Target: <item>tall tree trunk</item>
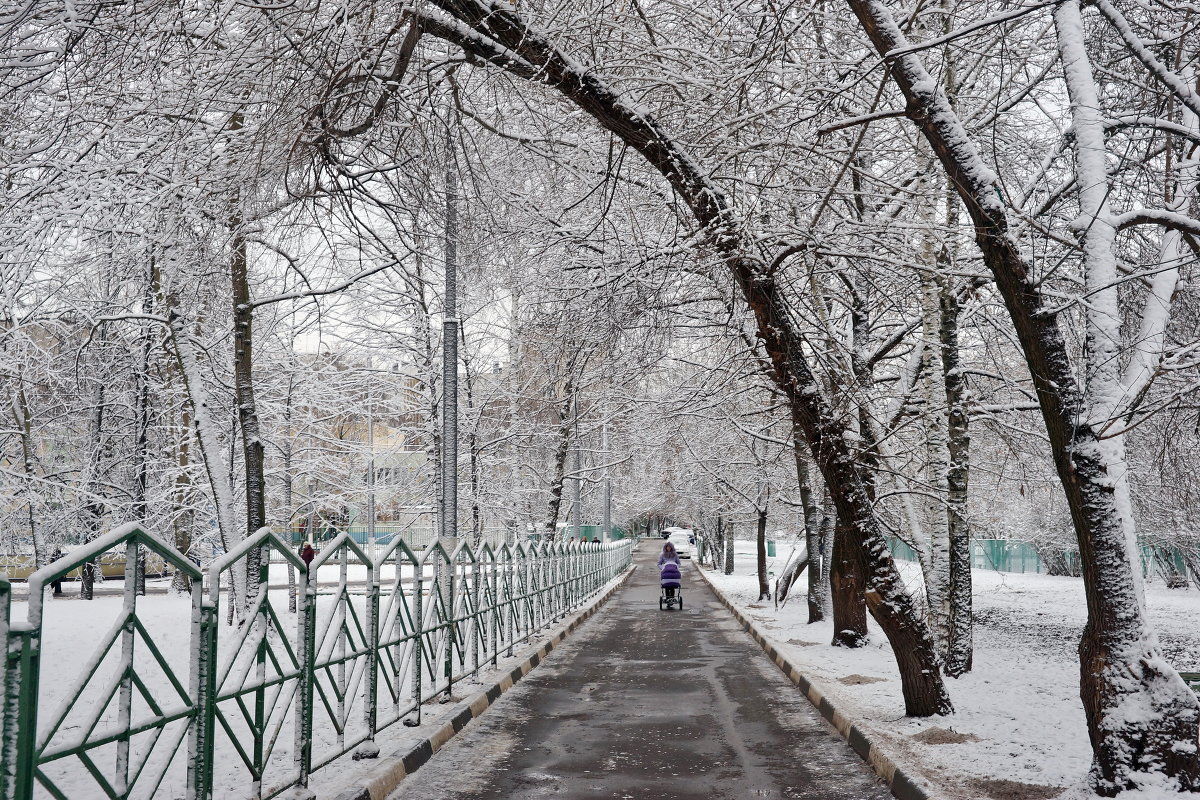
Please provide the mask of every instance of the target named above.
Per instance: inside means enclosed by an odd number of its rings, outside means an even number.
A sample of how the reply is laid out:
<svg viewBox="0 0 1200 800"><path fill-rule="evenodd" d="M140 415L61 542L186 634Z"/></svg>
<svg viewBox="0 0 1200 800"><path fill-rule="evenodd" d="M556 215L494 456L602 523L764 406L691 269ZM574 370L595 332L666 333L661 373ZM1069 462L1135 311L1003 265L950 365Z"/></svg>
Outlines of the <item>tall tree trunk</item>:
<svg viewBox="0 0 1200 800"><path fill-rule="evenodd" d="M84 504L85 540L91 542L103 533L102 528L105 509L99 477L105 467L104 461L108 448L105 433L107 403L106 382L99 378L96 382L96 392L90 422L89 436L91 448L90 461L84 486L88 498ZM101 565L102 556L98 555L95 559L82 566L80 594L82 599L90 600L94 598L94 584L103 580ZM107 349L107 334L102 330L97 349L102 353Z"/></svg>
<svg viewBox="0 0 1200 800"><path fill-rule="evenodd" d="M178 313L177 302L173 295L167 295L166 302L169 329L184 388L188 397L196 438L214 502L218 534L223 548L228 552L232 543L241 539L237 532L235 499L228 478L229 469L208 394L202 378L196 345L192 338L190 326ZM231 589L235 597L245 597L245 576L236 568L232 575Z"/></svg>
<svg viewBox="0 0 1200 800"><path fill-rule="evenodd" d="M441 507L441 433L439 424L441 403L439 390L440 382L440 371L438 367L435 336L432 324L432 316L427 288L429 282L424 275L424 261L419 251L413 259L416 282L416 310L420 318L419 328L422 387L425 392L427 407L425 421L425 439L426 462L432 471L428 477L429 485L435 494L439 510ZM438 536L440 518L434 522L433 536Z"/></svg>
<svg viewBox="0 0 1200 800"><path fill-rule="evenodd" d="M148 453L151 407L150 402L150 368L154 337L152 328L147 324L142 331L142 345L138 370L134 377L136 387L135 410L136 438L134 459L135 467L133 506L135 519L144 527L148 527L147 499L149 458ZM158 292L158 273L154 257L149 258L147 281L143 297L143 313L149 315L153 313L154 299ZM135 593L145 595L145 571L146 563L145 548L138 546L138 562L135 571Z"/></svg>
<svg viewBox="0 0 1200 800"><path fill-rule="evenodd" d="M466 411L471 422L467 432L469 459L469 476L471 491L471 544L474 549L481 545L483 536L482 524L480 458L480 446L478 433L479 421L475 414L473 390L473 377L472 364L465 337L465 325L460 330L460 358L463 364Z"/></svg>
<svg viewBox="0 0 1200 800"><path fill-rule="evenodd" d="M958 677L971 670L973 661L973 628L971 550L971 533L967 513L970 454L970 439L966 377L961 367L958 339L959 307L957 293L944 281L941 294L941 320L940 333L947 413L947 447L949 459L946 500L948 529L950 578L949 595L950 618L945 670L949 676Z"/></svg>
<svg viewBox="0 0 1200 800"><path fill-rule="evenodd" d="M246 493L246 523L245 536L251 536L266 525L265 449L262 441L254 390L253 367L253 316L248 279L248 243L239 218L235 217L231 225L233 235L229 265L233 311L233 357L234 391L238 414L238 426L241 433ZM246 590L241 602L248 607L258 594L261 551L256 547L246 558Z"/></svg>
<svg viewBox="0 0 1200 800"><path fill-rule="evenodd" d="M815 497L808 462L808 458L802 449L801 435L798 431L794 440L794 450L799 490L804 519L808 565L808 584L807 599L809 624L824 620L826 600L825 584L823 580L824 572L828 569L821 542L821 513Z"/></svg>
<svg viewBox="0 0 1200 800"><path fill-rule="evenodd" d="M827 493L820 508L819 531L820 535L819 542L821 553L821 585L822 607L828 611L830 606L829 597L831 582L831 573L833 558L833 552L835 525L835 515L832 509L832 505Z"/></svg>
<svg viewBox="0 0 1200 800"><path fill-rule="evenodd" d="M835 517L830 583L834 629L831 645L852 648L863 646L868 641L865 570L861 561L859 549L854 546L853 533L847 526L841 524L841 517Z"/></svg>
<svg viewBox="0 0 1200 800"><path fill-rule="evenodd" d="M284 440L281 444L282 461L283 507L285 511L287 543L294 548L296 544L293 540L294 532L297 528L297 517L296 510L293 506L295 497L294 452L294 438L292 428L294 409L295 369L289 372L284 405ZM297 608L297 584L295 567L289 559L286 564L289 612L295 613Z"/></svg>
<svg viewBox="0 0 1200 800"><path fill-rule="evenodd" d="M724 571L725 543L725 520L723 514L717 513L715 520L715 526L714 545L712 555L713 569Z"/></svg>
<svg viewBox="0 0 1200 800"><path fill-rule="evenodd" d="M757 515L757 535L756 539L757 551L757 570L759 589L758 601L770 598L770 590L767 569L767 554L766 539L768 519L767 507L763 506L756 509Z"/></svg>
<svg viewBox="0 0 1200 800"><path fill-rule="evenodd" d="M724 533L725 539L723 553L723 574L728 575L733 575L735 564L735 549L734 528L731 520L726 519Z"/></svg>
<svg viewBox="0 0 1200 800"><path fill-rule="evenodd" d="M178 551L186 556L191 555L195 513L191 492L192 485L189 471L190 463L190 441L192 434L192 421L188 409L185 405L180 411L180 424L177 432L176 459L178 470L174 485L174 531L173 544ZM185 571L175 569L172 580L172 588L179 593L191 593L191 578Z"/></svg>
<svg viewBox="0 0 1200 800"><path fill-rule="evenodd" d="M922 337L925 341L926 363L923 385L926 410L924 414L926 451L925 483L930 489L923 499L924 527L929 538L928 561L924 576L932 629L938 647L944 659L949 649L951 611L950 592L950 525L947 507L949 462L948 448L947 417L944 405L947 396L942 349L938 343L941 320L941 298L943 293L936 275L926 273L921 276L922 302ZM926 263L933 263L932 248L927 247ZM925 237L928 243L931 233Z"/></svg>
<svg viewBox="0 0 1200 800"><path fill-rule="evenodd" d="M11 398L11 406L21 446L22 493L25 502L35 568L40 568L50 561L50 554L45 546L36 508L41 494L34 487L37 472L33 442L32 420L27 400L23 372L18 371L15 380L16 385Z"/></svg>
<svg viewBox="0 0 1200 800"><path fill-rule="evenodd" d="M952 677L959 677L972 669L973 660L973 624L971 554L971 532L967 514L970 447L967 383L962 367L959 340L960 294L952 277L956 268L957 239L960 222L960 206L955 192L943 183L942 190L946 211L946 236L938 254L938 281L940 292L940 320L939 331L945 392L948 469L946 475L946 519L948 527L949 560L949 620L945 672ZM948 102L953 108L958 94L957 70L949 59L942 69L943 85ZM952 32L954 17L951 0L941 0L942 16L942 36Z"/></svg>
<svg viewBox="0 0 1200 800"><path fill-rule="evenodd" d="M571 446L574 417L572 413L575 388L573 377L568 377L559 409L559 425L552 467L547 519L547 535L550 541L555 541L557 537L557 526L561 511L562 497L565 485L566 462Z"/></svg>
<svg viewBox="0 0 1200 800"><path fill-rule="evenodd" d="M1065 337L1054 314L1045 313L1040 286L1009 232L1008 217L992 172L986 166L937 82L931 78L915 52L889 58L892 76L906 98L909 115L932 146L971 218L978 244L1010 314L1036 390L1059 477L1064 488L1080 551L1089 619L1080 645L1081 692L1094 754L1092 784L1100 792L1109 796L1137 786L1141 774L1157 770L1187 788L1200 786L1200 753L1197 744L1200 702L1162 657L1142 613L1125 518L1116 496L1118 478L1110 447L1098 429L1108 421L1096 419L1076 378ZM881 56L910 45L887 6L878 0L846 0ZM1073 33L1062 38L1061 60L1069 72L1089 68L1078 31L1082 30L1076 0L1066 0L1054 12ZM1096 174L1104 174L1103 121L1080 118L1075 127L1076 154L1100 159ZM1069 81L1074 113L1100 115L1100 106L1080 96L1079 85L1091 82L1089 77ZM1081 194L1084 215L1107 188L1103 177L1092 188L1091 175L1081 174Z"/></svg>

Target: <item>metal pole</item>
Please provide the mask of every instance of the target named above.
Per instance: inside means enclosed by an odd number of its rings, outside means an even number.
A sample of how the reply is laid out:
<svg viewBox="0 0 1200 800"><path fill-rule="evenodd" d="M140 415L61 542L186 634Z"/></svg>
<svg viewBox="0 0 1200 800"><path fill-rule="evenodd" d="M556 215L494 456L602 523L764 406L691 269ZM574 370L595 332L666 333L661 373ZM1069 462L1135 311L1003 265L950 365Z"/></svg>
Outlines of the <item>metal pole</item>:
<svg viewBox="0 0 1200 800"><path fill-rule="evenodd" d="M602 435L604 456L606 464L603 483L603 498L602 541L607 542L612 539L611 512L612 499L611 494L611 481L607 464L609 460L608 453L608 437L607 424L604 425Z"/></svg>
<svg viewBox="0 0 1200 800"><path fill-rule="evenodd" d="M374 432L374 417L373 398L369 399L367 436L369 453L368 458L367 507L367 536L369 548L368 553L373 561L376 554L376 529L375 525L376 517L376 474Z"/></svg>
<svg viewBox="0 0 1200 800"><path fill-rule="evenodd" d="M453 144L449 119L446 130L446 207L444 252L445 256L443 331L443 396L442 401L441 528L439 542L447 557L437 559L437 584L447 621L454 619L453 590L454 566L450 559L457 545L457 466L458 444L457 405L458 396L457 375L459 323L457 316L457 177L453 162ZM447 627L447 658L453 645L453 627Z"/></svg>
<svg viewBox="0 0 1200 800"><path fill-rule="evenodd" d="M446 172L445 274L445 285L443 331L443 392L442 505L441 536L451 538L457 537L457 453L458 437L457 414L457 350L459 321L457 317L457 178L452 164L448 162ZM450 156L450 133L447 127L448 160Z"/></svg>
<svg viewBox="0 0 1200 800"><path fill-rule="evenodd" d="M577 539L582 539L582 486L581 463L581 435L579 424L578 394L576 389L573 400L574 412L574 422L575 444L573 455L572 469L575 475L574 484L574 503L572 511L572 518L573 536Z"/></svg>

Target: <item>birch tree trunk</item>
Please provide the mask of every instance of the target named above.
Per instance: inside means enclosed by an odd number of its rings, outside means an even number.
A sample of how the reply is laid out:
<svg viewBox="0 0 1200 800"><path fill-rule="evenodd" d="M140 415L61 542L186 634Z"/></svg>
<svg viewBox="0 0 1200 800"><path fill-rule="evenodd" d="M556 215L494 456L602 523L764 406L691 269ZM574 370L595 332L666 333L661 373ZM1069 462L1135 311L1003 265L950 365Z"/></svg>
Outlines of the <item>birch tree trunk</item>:
<svg viewBox="0 0 1200 800"><path fill-rule="evenodd" d="M94 404L90 418L89 442L91 450L87 476L84 485L88 500L84 503L85 541L90 542L101 535L105 508L98 476L102 469L106 449L105 422L108 401L105 381L97 379ZM91 601L94 597L94 584L103 580L100 555L93 560L83 565L81 571L80 597ZM107 338L103 329L97 346L102 353L106 349Z"/></svg>
<svg viewBox="0 0 1200 800"><path fill-rule="evenodd" d="M294 409L295 371L289 373L284 409L284 440L280 445L283 463L283 506L286 516L286 540L290 546L294 546L292 539L296 517L293 506L294 500L294 441L292 427ZM286 564L289 612L295 613L297 608L297 590L296 569L289 559Z"/></svg>
<svg viewBox="0 0 1200 800"><path fill-rule="evenodd" d="M178 470L173 489L173 503L175 507L173 543L176 549L184 555L191 555L192 535L195 513L191 495L190 458L190 441L192 434L192 419L187 407L180 408L180 420L176 435L176 461ZM191 593L191 578L186 572L176 569L172 579L172 588L179 593Z"/></svg>
<svg viewBox="0 0 1200 800"><path fill-rule="evenodd" d="M568 377L558 411L559 415L559 424L553 460L547 519L547 535L551 541L557 540L557 526L561 511L562 497L565 484L566 462L570 449L574 419L572 412L575 388L573 377Z"/></svg>
<svg viewBox="0 0 1200 800"><path fill-rule="evenodd" d="M821 539L821 514L815 498L807 458L801 449L801 434L797 433L794 444L798 484L804 518L808 564L808 583L807 600L810 624L824 619L827 594L824 588L828 585L823 581L827 560L822 558L824 554Z"/></svg>
<svg viewBox="0 0 1200 800"><path fill-rule="evenodd" d="M949 625L945 669L947 675L957 678L971 670L973 661L973 622L971 556L971 533L967 515L970 445L966 379L961 367L958 339L959 301L948 280L942 280L940 303L940 338L946 403L948 471L946 477L946 500L949 552ZM951 207L958 205L951 199Z"/></svg>
<svg viewBox="0 0 1200 800"><path fill-rule="evenodd" d="M235 397L242 443L246 492L246 538L266 526L265 453L261 435L254 390L253 367L253 308L251 304L248 279L248 245L240 220L235 218L229 266L233 309L233 365ZM239 601L248 606L258 594L261 551L256 548L247 554L245 594L239 596Z"/></svg>
<svg viewBox="0 0 1200 800"><path fill-rule="evenodd" d="M33 551L35 568L40 568L50 561L50 555L46 550L36 508L39 494L34 488L37 471L35 461L35 454L31 416L26 395L24 372L18 371L15 377L15 384L10 403L17 432L20 440L21 454L22 493L27 509L27 517Z"/></svg>
<svg viewBox="0 0 1200 800"><path fill-rule="evenodd" d="M922 317L922 334L925 341L926 365L924 387L927 467L925 481L929 490L925 496L923 518L929 539L928 564L925 572L926 592L934 637L943 656L947 654L950 635L950 552L949 523L945 499L948 495L949 471L947 420L944 405L946 394L943 352L939 344L942 293L937 276L925 272L921 277Z"/></svg>
<svg viewBox="0 0 1200 800"><path fill-rule="evenodd" d="M179 313L175 299L169 294L166 299L168 324L184 387L191 407L196 439L200 449L201 461L208 477L215 507L218 532L223 548L228 552L231 544L241 540L237 535L237 520L234 496L228 480L229 469L216 423L213 419L210 400L200 372L199 362L189 325ZM245 598L245 575L241 570L233 569L231 586L235 597Z"/></svg>

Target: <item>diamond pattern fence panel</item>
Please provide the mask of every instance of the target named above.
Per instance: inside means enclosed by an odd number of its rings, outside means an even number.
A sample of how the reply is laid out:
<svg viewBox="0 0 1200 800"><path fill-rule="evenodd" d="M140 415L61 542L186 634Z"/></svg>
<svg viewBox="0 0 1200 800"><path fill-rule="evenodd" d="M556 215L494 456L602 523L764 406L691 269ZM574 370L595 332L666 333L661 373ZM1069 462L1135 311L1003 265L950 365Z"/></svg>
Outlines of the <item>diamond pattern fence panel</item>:
<svg viewBox="0 0 1200 800"><path fill-rule="evenodd" d="M631 565L632 542L459 545L450 552L436 542L416 553L399 537L371 552L348 532L333 538L309 566L275 533L265 528L202 570L163 540L135 525L122 526L31 574L24 620L14 619L11 583L0 576L0 633L6 646L0 701L0 800L103 798L110 800L312 797L306 789L311 772L345 755L373 756L375 735L395 723L418 724L424 701L452 694L456 684L493 664L581 605ZM43 623L47 586L114 550L125 553L124 593L106 628L79 632ZM134 587L148 556L163 560L191 584L187 594L141 596ZM294 611L287 589L270 588L270 564L286 564L295 578Z"/></svg>

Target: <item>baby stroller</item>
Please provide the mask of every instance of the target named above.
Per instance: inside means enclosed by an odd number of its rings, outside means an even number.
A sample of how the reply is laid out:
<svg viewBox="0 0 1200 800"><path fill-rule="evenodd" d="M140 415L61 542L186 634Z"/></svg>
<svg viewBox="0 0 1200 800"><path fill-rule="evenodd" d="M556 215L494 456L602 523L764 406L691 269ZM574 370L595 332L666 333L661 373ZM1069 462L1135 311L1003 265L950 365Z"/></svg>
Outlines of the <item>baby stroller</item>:
<svg viewBox="0 0 1200 800"><path fill-rule="evenodd" d="M660 570L660 579L661 593L659 602L660 610L665 609L669 610L676 606L682 610L683 604L681 585L681 573L679 565L673 561L665 561Z"/></svg>

